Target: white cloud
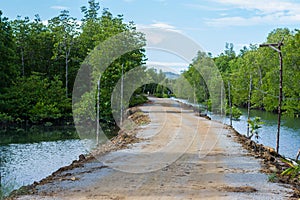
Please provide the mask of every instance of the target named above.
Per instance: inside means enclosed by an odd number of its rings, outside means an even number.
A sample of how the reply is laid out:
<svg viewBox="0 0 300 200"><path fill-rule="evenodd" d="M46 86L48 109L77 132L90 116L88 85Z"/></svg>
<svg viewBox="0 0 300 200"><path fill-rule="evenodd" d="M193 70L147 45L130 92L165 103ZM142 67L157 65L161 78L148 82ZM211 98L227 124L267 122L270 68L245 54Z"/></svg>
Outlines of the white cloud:
<svg viewBox="0 0 300 200"><path fill-rule="evenodd" d="M174 30L175 28L175 27L169 24L161 22L158 22L151 24L152 27L157 28L167 29Z"/></svg>
<svg viewBox="0 0 300 200"><path fill-rule="evenodd" d="M167 62L151 61L147 61L147 65L154 66L158 66L173 67L188 67L186 66L190 65L185 62Z"/></svg>
<svg viewBox="0 0 300 200"><path fill-rule="evenodd" d="M210 19L206 19L206 23L211 26L222 26L220 27L229 26L247 26L263 24L268 25L283 25L300 24L300 3L294 3L286 1L272 0L273 1L267 0L242 0L244 1L236 0L213 0L216 2L225 6L231 6L231 10L236 9L240 9L246 11L250 11L250 16L246 17L241 14L240 15L228 17L229 15L225 17L216 18Z"/></svg>
<svg viewBox="0 0 300 200"><path fill-rule="evenodd" d="M244 1L238 0L214 0L219 3L233 6L239 8L249 10L256 10L261 12L265 14L286 11L295 13L299 13L300 11L300 4L298 3L294 3L286 1L280 0L271 0L273 1L267 0L242 0Z"/></svg>
<svg viewBox="0 0 300 200"><path fill-rule="evenodd" d="M147 61L146 63L147 67L152 68L152 67L156 69L161 70L164 72L171 72L179 74L183 71L187 69L189 65L185 62L167 62L151 61Z"/></svg>
<svg viewBox="0 0 300 200"><path fill-rule="evenodd" d="M68 10L69 8L70 7L62 6L52 6L49 8L57 10Z"/></svg>
<svg viewBox="0 0 300 200"><path fill-rule="evenodd" d="M147 65L148 68L153 68L158 70L162 70L164 72L172 72L177 74L181 74L183 72L181 71L187 70L188 66L188 64L186 63L167 62L163 62L147 61L146 65Z"/></svg>
<svg viewBox="0 0 300 200"><path fill-rule="evenodd" d="M277 25L298 24L300 23L300 14L296 15L288 16L284 15L272 14L271 15L259 16L250 17L250 18L243 17L237 16L239 17L225 17L221 18L209 19L206 20L206 24L217 27L234 26L245 26L262 25L260 24L268 25L272 25L276 24Z"/></svg>
<svg viewBox="0 0 300 200"><path fill-rule="evenodd" d="M147 25L139 24L138 23L137 28L141 29L152 28L162 29L170 31L178 32L182 32L182 31L178 29L174 26L167 23L162 22L154 21L154 23Z"/></svg>
<svg viewBox="0 0 300 200"><path fill-rule="evenodd" d="M261 17L254 17L250 19L245 18L241 17L222 17L224 18L207 19L205 23L211 26L219 27L232 26L248 26L255 25L259 23L259 21L263 21L259 18Z"/></svg>

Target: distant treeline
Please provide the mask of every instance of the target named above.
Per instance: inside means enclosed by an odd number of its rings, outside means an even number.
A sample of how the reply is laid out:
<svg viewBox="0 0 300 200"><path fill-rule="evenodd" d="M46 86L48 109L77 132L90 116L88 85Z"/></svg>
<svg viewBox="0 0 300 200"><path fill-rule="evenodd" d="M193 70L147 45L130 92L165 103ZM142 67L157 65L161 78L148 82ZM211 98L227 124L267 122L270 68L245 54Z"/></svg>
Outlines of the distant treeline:
<svg viewBox="0 0 300 200"><path fill-rule="evenodd" d="M233 105L239 107L246 107L249 100L250 87L251 89L251 108L264 110L273 112L277 112L278 108L279 88L279 56L277 52L270 48L263 48L256 45L251 45L247 48L245 47L237 54L233 49L233 44L226 44L225 52L216 57L212 58L210 54L199 52L198 55L190 65L189 69L183 73L173 86L175 93L180 97L188 98L192 100L194 97L194 91L197 102L211 102L210 93L204 80L199 72L205 68L209 70L209 67L216 66L221 73L226 94L227 104L227 109L229 104L228 99L230 86L230 95ZM283 63L283 103L282 108L284 114L297 117L300 116L300 30L296 30L292 31L286 28L280 28L270 32L265 43L278 43L284 38L282 47ZM196 90L192 91L188 84L195 86ZM185 78L188 82L184 82Z"/></svg>
<svg viewBox="0 0 300 200"><path fill-rule="evenodd" d="M27 17L17 17L14 21L0 15L0 124L19 123L31 123L36 124L50 122L72 121L72 91L75 79L82 63L92 50L102 42L113 36L126 31L130 32L133 42L141 48L123 55L110 64L109 68L101 74L100 105L100 122L114 125L111 106L111 95L122 74L127 72L139 66L139 70L146 71L144 64L146 60L144 47L146 43L143 33L137 32L133 22L125 23L121 15L114 16L105 8L101 13L99 4L93 0L88 0L88 7L81 7L83 17L79 20L71 16L67 10L62 11L59 15L43 23L38 14L33 21ZM233 44L226 44L225 52L214 58L210 54L199 52L189 67L179 78L170 80L161 72L151 69L147 69L148 77L153 81L137 89L130 100L130 105L135 105L146 100L141 94L147 93L162 97L168 97L174 94L178 97L194 99L209 106L212 100L210 93L202 76L196 70L202 68L209 69L211 65L216 65L222 76L227 99L230 84L232 105L239 107L247 106L251 81L251 108L277 112L279 89L279 62L278 53L269 48L260 48L256 45L252 45L248 48L244 47L238 54L233 50ZM285 114L296 116L300 115L300 30L292 31L288 29L276 29L269 34L266 43L276 43L284 38L284 46L282 47L283 59L283 110ZM95 93L83 94L87 102L94 98L95 105ZM80 113L86 111L79 105L73 112Z"/></svg>

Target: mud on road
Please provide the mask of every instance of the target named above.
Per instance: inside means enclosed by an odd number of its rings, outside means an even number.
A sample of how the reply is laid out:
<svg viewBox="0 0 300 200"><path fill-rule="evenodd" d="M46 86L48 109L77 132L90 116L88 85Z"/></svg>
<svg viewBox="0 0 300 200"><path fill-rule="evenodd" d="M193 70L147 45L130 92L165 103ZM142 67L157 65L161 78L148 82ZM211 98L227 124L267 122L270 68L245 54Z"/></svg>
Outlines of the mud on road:
<svg viewBox="0 0 300 200"><path fill-rule="evenodd" d="M169 99L163 99L151 98L152 103L139 107L143 112L149 115L151 122L147 125L141 127L136 135L138 142L130 145L126 148L95 156L97 158L84 161L76 167L64 170L56 174L51 180L35 185L32 189L33 194L21 196L16 199L78 199L82 200L87 199L281 199L289 199L293 192L288 186L269 182L266 174L261 173L262 164L260 159L256 159L252 156L238 143L234 139L235 133L220 123L195 116L194 112Z"/></svg>

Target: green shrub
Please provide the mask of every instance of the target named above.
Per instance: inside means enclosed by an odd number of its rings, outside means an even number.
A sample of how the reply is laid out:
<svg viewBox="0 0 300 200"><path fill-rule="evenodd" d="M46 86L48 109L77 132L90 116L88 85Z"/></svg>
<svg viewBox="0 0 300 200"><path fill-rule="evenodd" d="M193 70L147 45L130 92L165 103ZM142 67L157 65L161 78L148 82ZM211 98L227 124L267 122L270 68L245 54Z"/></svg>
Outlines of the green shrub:
<svg viewBox="0 0 300 200"><path fill-rule="evenodd" d="M242 114L241 110L238 108L234 106L232 108L232 117L235 119L239 119L239 118ZM227 108L226 111L226 115L229 116L230 114L230 108Z"/></svg>
<svg viewBox="0 0 300 200"><path fill-rule="evenodd" d="M159 98L163 98L163 94L161 93L156 93L153 95Z"/></svg>
<svg viewBox="0 0 300 200"><path fill-rule="evenodd" d="M5 122L3 123L8 122L9 122L13 121L13 117L12 117L9 115L5 113L1 113L0 111L0 122Z"/></svg>
<svg viewBox="0 0 300 200"><path fill-rule="evenodd" d="M289 165L289 168L288 168L281 173L281 175L286 175L291 177L292 179L296 177L296 178L300 179L300 164L298 163L294 163L285 159L282 159L282 161Z"/></svg>
<svg viewBox="0 0 300 200"><path fill-rule="evenodd" d="M169 98L169 95L167 94L163 94L163 98Z"/></svg>
<svg viewBox="0 0 300 200"><path fill-rule="evenodd" d="M146 96L142 95L133 95L130 100L129 105L130 107L134 107L135 106L140 105L147 102L148 100Z"/></svg>

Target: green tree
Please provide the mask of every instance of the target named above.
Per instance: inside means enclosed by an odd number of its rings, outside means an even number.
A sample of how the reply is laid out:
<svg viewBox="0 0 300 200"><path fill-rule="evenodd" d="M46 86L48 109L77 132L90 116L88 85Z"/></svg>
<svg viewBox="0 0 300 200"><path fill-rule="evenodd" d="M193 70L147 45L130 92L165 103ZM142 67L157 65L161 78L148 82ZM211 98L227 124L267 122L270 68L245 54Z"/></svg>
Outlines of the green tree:
<svg viewBox="0 0 300 200"><path fill-rule="evenodd" d="M84 120L85 117L90 118L94 118L88 113L84 112L85 108L87 110L92 107L95 107L96 103L92 105L90 104L95 101L96 95L92 95L95 94L97 82L100 76L101 87L100 90L100 118L101 122L109 124L114 124L112 113L116 111L111 110L111 95L122 75L126 73L132 69L143 65L145 58L143 46L145 45L144 35L136 31L133 23L124 24L122 16L114 17L106 8L103 12L101 17L98 17L94 14L90 17L90 15L86 14L87 18L84 18L82 28L82 32L79 38L79 42L81 46L81 51L88 54L90 50L93 49L87 57L83 64L85 66L90 68L90 79L93 84L90 85L83 83L79 85L77 89L81 91L81 88L91 88L85 94L81 94L84 99L80 102L77 103L75 98L74 112L77 116L81 116L79 120ZM82 10L87 14L89 10L95 8L91 8ZM123 51L128 53L119 56L119 53ZM127 52L127 49L134 49L134 50ZM106 40L111 41L106 45ZM97 13L97 9L91 13ZM104 71L103 67L107 67ZM94 47L98 44L97 48ZM88 2L92 3L93 1Z"/></svg>
<svg viewBox="0 0 300 200"><path fill-rule="evenodd" d="M247 104L249 91L250 76L252 80L252 87L251 108L264 109L268 111L277 112L279 91L279 60L277 52L269 48L258 48L254 45L250 45L250 49L244 48L238 57L229 61L229 69L227 73L223 73L223 80L229 79L232 85L232 95L233 103L238 106L246 106ZM299 54L299 31L297 30L294 32L287 29L276 29L267 36L266 43L276 43L284 38L284 45L282 49L283 55L283 90L284 96L282 108L285 114L298 116L299 112L299 80ZM221 65L218 69L224 69L223 64L227 62L221 60L225 57L222 55L214 60Z"/></svg>
<svg viewBox="0 0 300 200"><path fill-rule="evenodd" d="M2 17L2 11L0 11L0 93L4 92L5 88L8 88L19 74L18 67L17 69L16 62L16 44L14 43L12 27L11 27L10 23L6 17Z"/></svg>
<svg viewBox="0 0 300 200"><path fill-rule="evenodd" d="M61 119L69 116L71 105L69 99L65 98L63 85L61 81L56 77L51 81L42 74L38 73L33 73L33 75L26 77L20 77L10 88L10 92L3 95L2 96L3 101L1 102L0 106L4 113L9 113L11 117L13 117L14 121L18 121L18 118L22 120L28 120L33 123L37 123L42 122L46 120L52 120Z"/></svg>
<svg viewBox="0 0 300 200"><path fill-rule="evenodd" d="M283 48L284 52L283 56L284 62L284 68L283 70L284 74L283 85L284 83L283 91L284 95L283 110L285 110L285 113L292 116L299 116L300 112L300 106L299 101L300 97L300 81L299 83L300 77L300 32L299 30L295 30L295 34L291 37L285 38L284 43L285 44Z"/></svg>
<svg viewBox="0 0 300 200"><path fill-rule="evenodd" d="M79 35L79 25L76 20L76 18L74 18L69 15L69 11L65 10L63 10L60 15L49 20L49 26L55 37L55 41L53 51L54 55L53 58L57 60L63 59L64 60L65 72L65 79L66 97L68 97L68 86L69 88L68 82L69 64L71 57L71 51L72 51L75 44L76 37Z"/></svg>
<svg viewBox="0 0 300 200"><path fill-rule="evenodd" d="M21 16L18 16L12 23L13 28L14 32L15 41L17 46L18 54L20 55L21 67L21 71L23 76L25 76L25 56L28 46L27 42L29 39L29 33L30 29L29 24L30 21L28 17L26 17L23 19L21 19Z"/></svg>
<svg viewBox="0 0 300 200"><path fill-rule="evenodd" d="M230 67L229 62L234 59L235 59L236 55L236 54L233 48L234 48L234 45L231 43L226 43L225 48L225 49L224 53L222 53L217 57L214 60L215 64L218 68L222 74L228 72L230 72Z"/></svg>
<svg viewBox="0 0 300 200"><path fill-rule="evenodd" d="M100 9L100 7L99 2L95 2L95 0L88 0L89 7L87 8L86 6L82 6L81 8L81 12L84 14L84 18L81 20L84 22L89 22L94 21L98 19L99 19L98 16L98 12Z"/></svg>
<svg viewBox="0 0 300 200"><path fill-rule="evenodd" d="M46 73L49 77L53 77L57 72L54 68L53 63L51 59L53 55L52 51L54 43L53 44L54 35L50 33L49 29L42 22L39 16L37 14L32 22L27 16L23 20L19 15L17 19L12 22L14 35L15 37L15 42L17 46L17 54L18 56L17 63L23 76L30 76L33 71L42 73Z"/></svg>

